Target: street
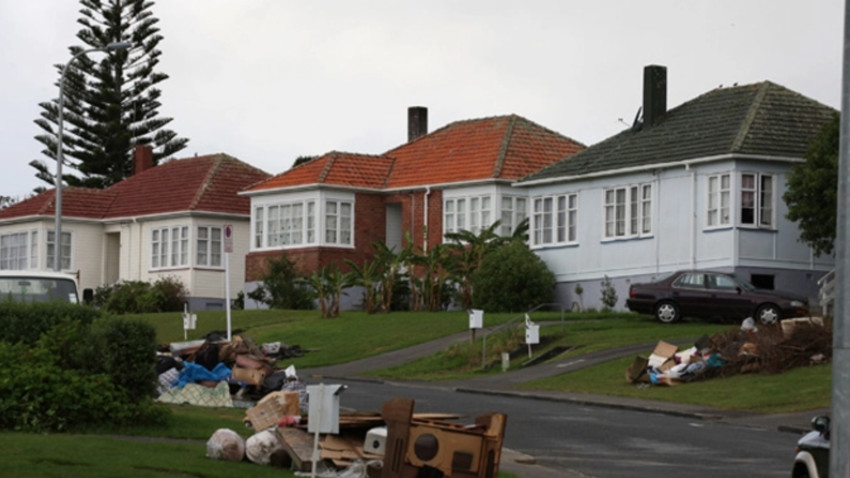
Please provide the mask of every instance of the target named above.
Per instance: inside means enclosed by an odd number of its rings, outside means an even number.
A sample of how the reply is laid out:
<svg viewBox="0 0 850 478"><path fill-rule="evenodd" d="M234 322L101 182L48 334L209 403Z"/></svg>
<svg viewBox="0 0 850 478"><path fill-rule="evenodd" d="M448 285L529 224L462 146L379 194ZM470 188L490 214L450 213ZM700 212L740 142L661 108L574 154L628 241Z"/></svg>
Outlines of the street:
<svg viewBox="0 0 850 478"><path fill-rule="evenodd" d="M365 411L380 411L384 401L394 397L405 397L415 399L415 412L460 413L472 417L490 411L506 413L508 417L504 447L532 456L541 465L563 475L598 477L655 477L665 475L699 478L730 477L789 477L797 434L738 426L720 422L623 409L579 405L555 401L506 396L457 392L445 387L422 384L335 380L331 382L349 385L340 398L341 407Z"/></svg>

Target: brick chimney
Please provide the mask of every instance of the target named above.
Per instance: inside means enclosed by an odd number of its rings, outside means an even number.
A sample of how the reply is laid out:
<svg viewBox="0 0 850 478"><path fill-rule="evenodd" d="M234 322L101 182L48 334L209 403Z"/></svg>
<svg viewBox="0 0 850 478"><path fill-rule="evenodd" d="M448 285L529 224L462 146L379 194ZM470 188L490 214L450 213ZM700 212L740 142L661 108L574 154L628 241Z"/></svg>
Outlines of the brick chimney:
<svg viewBox="0 0 850 478"><path fill-rule="evenodd" d="M141 145L136 145L134 152L134 175L138 174L153 167L153 154L151 146Z"/></svg>
<svg viewBox="0 0 850 478"><path fill-rule="evenodd" d="M419 106L408 107L408 142L412 141L428 133L427 108Z"/></svg>
<svg viewBox="0 0 850 478"><path fill-rule="evenodd" d="M666 67L657 65L649 65L644 67L643 110L644 126L653 126L662 120L666 113L666 86L667 80Z"/></svg>

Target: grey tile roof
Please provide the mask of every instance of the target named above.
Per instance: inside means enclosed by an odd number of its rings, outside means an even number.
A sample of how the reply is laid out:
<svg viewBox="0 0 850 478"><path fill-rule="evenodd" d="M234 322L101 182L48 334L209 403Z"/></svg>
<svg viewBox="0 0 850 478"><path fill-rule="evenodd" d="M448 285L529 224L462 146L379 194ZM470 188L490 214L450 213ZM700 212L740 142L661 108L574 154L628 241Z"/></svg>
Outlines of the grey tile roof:
<svg viewBox="0 0 850 478"><path fill-rule="evenodd" d="M524 178L519 183L541 180L556 180L560 177L568 177L621 169L642 167L728 154L761 155L801 158L819 129L837 111L832 108L772 82L767 81L755 84L715 89L668 111L662 120L651 126L642 125L624 131Z"/></svg>

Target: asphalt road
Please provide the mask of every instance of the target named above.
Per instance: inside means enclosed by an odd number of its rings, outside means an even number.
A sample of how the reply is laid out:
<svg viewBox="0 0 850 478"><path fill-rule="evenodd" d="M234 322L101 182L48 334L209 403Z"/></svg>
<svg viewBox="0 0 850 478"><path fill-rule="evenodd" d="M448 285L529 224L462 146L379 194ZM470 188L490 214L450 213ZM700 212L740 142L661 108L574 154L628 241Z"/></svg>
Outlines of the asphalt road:
<svg viewBox="0 0 850 478"><path fill-rule="evenodd" d="M578 477L656 477L665 475L697 478L734 477L788 477L797 435L780 431L643 411L585 405L524 397L457 392L449 387L402 382L378 382L355 380L335 380L326 382L349 385L340 398L342 408L379 412L384 402L393 397L414 398L416 412L460 413L472 417L490 411L506 413L508 417L504 447L516 456L516 452L533 457L534 466L503 456L502 470L514 472L523 478Z"/></svg>

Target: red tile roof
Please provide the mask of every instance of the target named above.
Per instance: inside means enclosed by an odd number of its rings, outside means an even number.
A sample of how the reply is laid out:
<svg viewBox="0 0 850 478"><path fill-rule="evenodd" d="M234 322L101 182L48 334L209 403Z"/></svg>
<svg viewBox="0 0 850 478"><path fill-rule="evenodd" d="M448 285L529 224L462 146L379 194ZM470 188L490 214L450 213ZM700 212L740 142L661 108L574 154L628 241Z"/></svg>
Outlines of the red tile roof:
<svg viewBox="0 0 850 478"><path fill-rule="evenodd" d="M494 179L515 180L584 149L584 145L516 115L455 122L378 156L331 152L310 162L291 169L248 190L252 192L270 189L323 184L379 189L390 189Z"/></svg>
<svg viewBox="0 0 850 478"><path fill-rule="evenodd" d="M238 191L268 178L268 174L225 154L217 154L166 162L142 172L103 190L80 188L63 188L63 216L97 219L128 217L186 211L203 211L242 214L250 214L250 198L236 195ZM0 211L0 220L36 215L55 215L55 188L11 206Z"/></svg>
<svg viewBox="0 0 850 478"><path fill-rule="evenodd" d="M396 158L396 166L385 187L392 188L437 184L464 182L487 179L515 180L584 149L583 145L517 115L511 115L451 123L443 128L389 151L386 155Z"/></svg>
<svg viewBox="0 0 850 478"><path fill-rule="evenodd" d="M381 188L392 170L394 161L390 157L338 152L331 152L319 157L294 167L282 174L273 177L251 188L250 191L255 191L315 184L331 184L339 186L345 186L365 188Z"/></svg>

